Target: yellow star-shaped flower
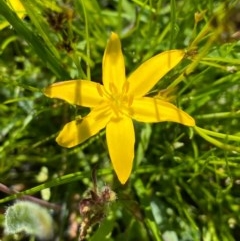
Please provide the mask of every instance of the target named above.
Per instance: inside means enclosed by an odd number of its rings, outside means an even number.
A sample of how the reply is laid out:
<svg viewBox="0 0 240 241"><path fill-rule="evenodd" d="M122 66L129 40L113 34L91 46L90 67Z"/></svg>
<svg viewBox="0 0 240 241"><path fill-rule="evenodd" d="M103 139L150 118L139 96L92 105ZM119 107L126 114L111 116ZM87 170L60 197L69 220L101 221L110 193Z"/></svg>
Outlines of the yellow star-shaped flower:
<svg viewBox="0 0 240 241"><path fill-rule="evenodd" d="M169 102L156 98L146 97L144 96L158 81L162 77L182 60L184 56L184 51L180 50L172 50L161 53L148 60L138 67L130 76L126 78L125 71L124 58L121 49L121 44L117 34L112 33L106 47L103 59L103 64L102 68L103 74L103 85L86 80L73 80L56 83L47 87L44 91L45 95L51 98L57 98L62 99L72 104L83 106L92 108L90 113L81 120L74 120L66 124L59 134L56 140L59 145L69 148L78 145L97 133L104 128L106 128L106 136L108 148L113 167L121 183L124 184L128 179L131 173L134 156L134 152L135 134L132 119L142 122L146 122L151 123L155 122L170 121L177 122L189 126L194 126L195 122L192 117Z"/></svg>

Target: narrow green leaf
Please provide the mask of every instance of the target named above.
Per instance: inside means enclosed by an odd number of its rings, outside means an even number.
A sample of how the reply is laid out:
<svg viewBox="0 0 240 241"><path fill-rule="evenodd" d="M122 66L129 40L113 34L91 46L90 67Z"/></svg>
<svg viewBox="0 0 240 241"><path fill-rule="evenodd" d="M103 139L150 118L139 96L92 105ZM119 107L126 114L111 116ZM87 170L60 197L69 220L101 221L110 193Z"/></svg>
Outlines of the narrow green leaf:
<svg viewBox="0 0 240 241"><path fill-rule="evenodd" d="M23 39L24 39L32 46L34 50L46 65L46 66L50 68L52 72L54 72L58 78L63 79L67 79L69 78L69 74L67 73L63 67L60 62L54 55L46 46L42 40L32 31L28 28L26 26L22 20L18 18L16 14L11 10L5 2L1 0L0 3L0 14L4 16L7 20L13 27Z"/></svg>

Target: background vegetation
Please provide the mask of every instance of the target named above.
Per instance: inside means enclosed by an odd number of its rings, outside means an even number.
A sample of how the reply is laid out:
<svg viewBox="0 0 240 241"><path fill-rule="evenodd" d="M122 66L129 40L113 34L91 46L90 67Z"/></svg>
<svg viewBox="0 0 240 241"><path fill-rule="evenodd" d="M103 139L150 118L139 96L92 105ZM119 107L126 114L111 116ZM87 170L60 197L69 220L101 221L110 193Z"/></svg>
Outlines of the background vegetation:
<svg viewBox="0 0 240 241"><path fill-rule="evenodd" d="M105 203L103 211L93 210L105 216L99 224L92 225L85 236L87 240L107 240L146 241L150 240L193 241L231 241L240 239L240 180L239 155L240 131L239 127L240 107L240 5L239 1L187 0L114 0L57 0L27 0L21 1L26 11L25 18L21 21L4 0L0 0L0 18L11 25L0 30L0 179L1 183L0 206L1 240L37 240L37 238L25 234L7 235L3 232L5 209L21 197L13 194L14 190L46 201L54 220L54 236L49 240L78 240L78 226L84 221L79 212L79 202L89 196L89 191L95 187L91 175L94 170L97 176L98 196L105 185L109 186L117 195L117 201ZM126 185L122 186L117 180L109 159L103 132L81 145L71 149L66 149L57 145L54 139L63 125L78 115L84 116L89 110L54 99L49 99L43 95L42 89L53 82L71 79L89 79L101 82L101 63L104 50L111 31L116 32L120 35L128 74L145 60L160 52L170 49L186 49L188 57L160 81L153 93L163 89L162 95L166 98L175 97L171 100L195 118L197 125L203 129L192 129L173 123L144 124L135 122L136 138L136 149L133 173Z"/></svg>

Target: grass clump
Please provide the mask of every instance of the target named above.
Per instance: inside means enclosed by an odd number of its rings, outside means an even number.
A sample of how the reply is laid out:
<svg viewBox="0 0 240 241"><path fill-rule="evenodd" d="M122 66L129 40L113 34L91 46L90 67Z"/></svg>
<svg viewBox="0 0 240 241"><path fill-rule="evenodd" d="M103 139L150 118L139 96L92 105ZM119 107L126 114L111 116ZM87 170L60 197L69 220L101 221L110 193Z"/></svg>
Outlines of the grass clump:
<svg viewBox="0 0 240 241"><path fill-rule="evenodd" d="M0 0L0 23L5 23L0 32L0 110L1 114L0 127L1 235L1 240L37 240L34 236L28 236L21 233L9 237L3 230L5 208L15 199L26 199L50 207L55 223L54 240L145 240L172 240L176 241L199 240L230 241L239 240L239 172L240 132L239 128L240 86L239 1L231 1L152 0L144 1L132 0L105 1L63 0L56 1L38 0L27 0L21 1L27 14L19 16L17 9L12 7L7 1ZM172 102L195 119L196 126L191 128L168 122L149 124L134 122L136 136L134 166L129 180L125 185L121 185L113 172L103 131L76 147L69 149L58 146L55 139L60 129L69 121L84 117L90 110L58 100L46 98L43 94L43 89L54 82L75 79L92 79L102 83L102 56L111 32L115 32L120 36L124 55L127 75L132 72L142 63L158 53L172 49L184 49L186 53L184 60L165 76L149 94ZM117 197L115 201L103 198L104 190L113 190ZM79 239L80 230L87 222L87 228ZM102 199L108 203L104 205L104 213L98 209L102 204ZM80 215L79 203L83 203L84 215ZM91 216L92 223L86 219Z"/></svg>

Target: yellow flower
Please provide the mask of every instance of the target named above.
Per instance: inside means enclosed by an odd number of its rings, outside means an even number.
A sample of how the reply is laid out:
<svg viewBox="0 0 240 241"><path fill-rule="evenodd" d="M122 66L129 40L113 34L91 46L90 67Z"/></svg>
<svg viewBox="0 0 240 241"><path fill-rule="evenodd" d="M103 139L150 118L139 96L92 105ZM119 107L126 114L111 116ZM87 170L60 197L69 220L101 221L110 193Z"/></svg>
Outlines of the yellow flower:
<svg viewBox="0 0 240 241"><path fill-rule="evenodd" d="M172 50L161 53L148 60L141 65L126 79L125 72L124 58L121 49L121 44L117 34L112 33L106 47L103 59L102 71L103 73L103 85L86 80L73 80L56 83L46 88L44 92L48 97L62 99L72 104L83 106L92 108L90 113L81 120L74 120L66 124L59 134L56 140L59 145L69 148L78 145L97 133L104 128L106 128L106 136L110 157L115 171L121 183L124 184L130 176L134 155L135 134L132 119L142 122L147 122L151 123L155 122L170 121L177 122L189 126L194 126L195 122L192 117L169 102L156 98L146 97L144 96L158 81L162 77L170 70L180 62L184 56L184 51L180 50Z"/></svg>
<svg viewBox="0 0 240 241"><path fill-rule="evenodd" d="M26 11L20 0L7 0L7 4L11 7L12 7L13 11L15 11L17 13L18 17L22 19L23 18L25 17L26 13ZM9 26L9 23L6 21L2 21L0 24L0 30L4 29L5 27Z"/></svg>

